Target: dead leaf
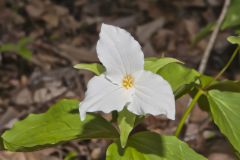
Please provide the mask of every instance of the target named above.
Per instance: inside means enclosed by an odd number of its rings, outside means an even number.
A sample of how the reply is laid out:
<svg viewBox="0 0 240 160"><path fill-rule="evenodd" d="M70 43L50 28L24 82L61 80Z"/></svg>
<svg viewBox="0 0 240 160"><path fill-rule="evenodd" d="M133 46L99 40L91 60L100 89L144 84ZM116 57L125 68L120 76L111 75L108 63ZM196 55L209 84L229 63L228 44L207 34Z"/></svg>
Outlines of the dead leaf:
<svg viewBox="0 0 240 160"><path fill-rule="evenodd" d="M26 10L29 16L33 18L40 18L44 11L44 8L38 5L39 6L36 6L31 4L26 6Z"/></svg>
<svg viewBox="0 0 240 160"><path fill-rule="evenodd" d="M62 16L70 14L69 13L68 9L65 7L57 5L54 5L52 8L53 11L54 9L54 13L59 16Z"/></svg>
<svg viewBox="0 0 240 160"><path fill-rule="evenodd" d="M4 116L1 116L0 120L0 124L1 124L0 128L5 127L6 127L7 122L8 123L13 119L19 115L19 113L12 107L8 107L7 110L3 115Z"/></svg>
<svg viewBox="0 0 240 160"><path fill-rule="evenodd" d="M137 15L132 15L130 16L119 18L109 23L112 25L117 26L123 28L127 28L132 27L137 25Z"/></svg>
<svg viewBox="0 0 240 160"><path fill-rule="evenodd" d="M176 6L185 7L205 7L206 5L205 1L203 0L174 0L173 2Z"/></svg>
<svg viewBox="0 0 240 160"><path fill-rule="evenodd" d="M46 14L42 16L42 18L47 24L48 28L53 28L58 26L59 24L59 18L54 14Z"/></svg>
<svg viewBox="0 0 240 160"><path fill-rule="evenodd" d="M97 160L100 159L102 152L101 148L94 148L91 153L91 157L93 160Z"/></svg>
<svg viewBox="0 0 240 160"><path fill-rule="evenodd" d="M68 59L72 61L73 62L95 62L99 61L97 57L96 52L90 51L92 50L88 50L85 48L79 48L69 45L65 44L62 44L58 45L60 50L63 51L58 53L62 55L60 56L63 56Z"/></svg>
<svg viewBox="0 0 240 160"><path fill-rule="evenodd" d="M18 92L14 98L13 96L13 102L18 105L28 105L32 103L33 102L32 97L32 95L29 89L28 88L24 88Z"/></svg>
<svg viewBox="0 0 240 160"><path fill-rule="evenodd" d="M143 51L146 57L156 56L156 52L151 43L149 41L144 45L143 50Z"/></svg>
<svg viewBox="0 0 240 160"><path fill-rule="evenodd" d="M140 42L145 43L149 40L152 35L165 24L165 19L163 18L158 18L160 19L156 19L156 20L151 22L138 27L137 26L137 30L136 32L138 39L139 37Z"/></svg>
<svg viewBox="0 0 240 160"><path fill-rule="evenodd" d="M34 100L35 103L43 103L48 101L61 95L68 90L67 89L67 88L63 86L62 87L62 82L58 81L54 81L52 82L46 83L44 88L41 88L35 91L33 100Z"/></svg>
<svg viewBox="0 0 240 160"><path fill-rule="evenodd" d="M235 158L225 153L213 153L208 156L208 160L235 160Z"/></svg>
<svg viewBox="0 0 240 160"><path fill-rule="evenodd" d="M208 113L207 112L202 110L197 106L196 108L195 106L191 114L190 118L190 122L195 123L201 124L199 123L201 123L209 117Z"/></svg>

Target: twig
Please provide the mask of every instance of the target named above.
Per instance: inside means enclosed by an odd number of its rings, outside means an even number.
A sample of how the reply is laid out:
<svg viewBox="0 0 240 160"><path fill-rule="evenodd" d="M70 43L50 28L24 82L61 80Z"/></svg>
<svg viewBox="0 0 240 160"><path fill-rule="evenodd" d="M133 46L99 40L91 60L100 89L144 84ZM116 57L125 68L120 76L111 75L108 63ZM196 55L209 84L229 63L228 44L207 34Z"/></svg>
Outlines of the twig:
<svg viewBox="0 0 240 160"><path fill-rule="evenodd" d="M228 8L231 2L231 0L225 0L225 2L220 15L217 21L213 32L210 38L207 48L206 48L204 53L200 64L198 70L201 74L204 73L211 51L214 45L219 31L222 23L225 17L228 10ZM178 136L179 136L180 133L184 124L186 125L188 122L189 115L193 108L195 104L190 108L188 108L186 112L189 112L188 115L183 114L185 115L181 118L183 118L180 123L180 124L177 129L175 135ZM190 97L188 104L189 107L193 102L193 99L191 98ZM194 99L196 97L195 95Z"/></svg>
<svg viewBox="0 0 240 160"><path fill-rule="evenodd" d="M222 23L225 17L228 10L229 5L230 5L231 0L225 0L224 7L223 5L222 11L217 21L213 32L210 38L207 48L206 48L200 64L198 69L200 73L204 73L211 51L214 45L219 31Z"/></svg>

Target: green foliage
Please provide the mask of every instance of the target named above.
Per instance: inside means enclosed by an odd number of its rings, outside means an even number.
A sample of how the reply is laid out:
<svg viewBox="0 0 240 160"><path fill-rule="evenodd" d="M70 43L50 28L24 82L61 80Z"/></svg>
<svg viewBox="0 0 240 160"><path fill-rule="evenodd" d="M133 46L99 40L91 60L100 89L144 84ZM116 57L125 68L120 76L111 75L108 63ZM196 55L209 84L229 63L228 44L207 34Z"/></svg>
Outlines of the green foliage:
<svg viewBox="0 0 240 160"><path fill-rule="evenodd" d="M240 45L240 37L238 36L239 37L233 36L231 36L227 38L228 41L233 44L237 44Z"/></svg>
<svg viewBox="0 0 240 160"><path fill-rule="evenodd" d="M125 149L122 149L120 145L119 141L116 142L110 145L107 151L107 153L106 160L167 160L205 160L207 159L200 155L195 152L185 143L181 141L174 136L162 136L156 133L148 132L139 132L132 136L131 136Z"/></svg>
<svg viewBox="0 0 240 160"><path fill-rule="evenodd" d="M239 108L240 100L240 93L234 92L230 92L215 90L211 90L208 94L208 101L209 99L211 113L214 121L217 125L221 131L228 139L237 151L240 153L240 129L239 124L240 114L240 106Z"/></svg>
<svg viewBox="0 0 240 160"><path fill-rule="evenodd" d="M145 70L151 71L151 72L155 73L160 69L166 65L172 63L182 63L182 62L176 59L167 57L165 58L160 58L160 59L153 57L149 58L146 58L145 61L145 67L144 65ZM105 70L104 66L100 64L96 63L87 64L85 63L75 64L74 68L78 69L82 69L90 71L98 75L102 74Z"/></svg>
<svg viewBox="0 0 240 160"><path fill-rule="evenodd" d="M73 152L69 152L64 159L65 160L76 160L77 156L77 153L72 151Z"/></svg>
<svg viewBox="0 0 240 160"><path fill-rule="evenodd" d="M125 109L114 116L118 124L120 135L110 122L95 114L88 114L84 121L80 121L78 107L79 101L75 100L65 100L60 101L54 105L45 113L37 115L31 114L25 119L15 124L13 128L7 131L1 136L0 143L0 151L4 146L4 149L12 151L30 151L47 147L75 139L110 138L117 140L109 146L107 153L107 160L136 160L159 160L166 159L171 160L194 159L199 160L206 159L189 148L187 144L172 136L162 136L155 133L147 132L142 132L129 136L134 127L145 117L143 116L137 116ZM220 129L223 134L227 137L237 151L240 153L240 128L238 126L239 115L240 93L240 81L233 81L229 80L219 81L209 76L202 75L195 70L184 66L183 63L173 58L146 58L144 69L160 75L169 82L174 92L176 99L185 94L190 93L192 97L197 97L193 105L194 106L196 100L204 110L210 111L214 121ZM95 63L91 64L77 64L73 68L89 70L97 75L102 74L106 69L100 64ZM240 45L239 37L231 37L227 39L232 43ZM75 157L75 154L70 153L65 159L71 159ZM3 51L13 47L11 44L1 48ZM27 41L21 41L21 45L27 44ZM199 99L196 95L197 91L199 94Z"/></svg>
<svg viewBox="0 0 240 160"><path fill-rule="evenodd" d="M0 151L3 150L4 150L3 141L1 137L0 138Z"/></svg>
<svg viewBox="0 0 240 160"><path fill-rule="evenodd" d="M240 81L233 81L229 80L226 80L222 81L216 82L209 86L208 89L211 90L216 89L222 91L227 91L236 92L240 92Z"/></svg>
<svg viewBox="0 0 240 160"><path fill-rule="evenodd" d="M147 58L149 59L145 59L145 69L153 72L154 73L161 75L163 78L169 82L174 92L175 97L178 98L180 97L191 90L192 88L196 86L196 81L200 75L196 70L185 67L182 62L177 60L173 58Z"/></svg>
<svg viewBox="0 0 240 160"><path fill-rule="evenodd" d="M27 48L27 46L32 40L29 38L22 38L22 40L21 38L17 44L10 43L2 44L0 47L0 53L3 52L14 52L18 54L25 59L30 60L32 56L32 51Z"/></svg>
<svg viewBox="0 0 240 160"><path fill-rule="evenodd" d="M200 73L193 69L188 68L182 65L182 62L176 59L172 58L169 58L165 57L167 58L146 58L145 60L145 64L144 68L147 70L160 75L166 80L170 83L174 91L176 98L180 97L191 89L195 84L196 79L200 76ZM104 67L100 64L96 64L94 63L92 64L78 64L74 66L74 68L81 69L83 69L91 71L97 75L99 75L105 71ZM174 74L168 74L173 72L174 70Z"/></svg>
<svg viewBox="0 0 240 160"><path fill-rule="evenodd" d="M198 81L198 87L203 89L207 85L212 81L213 81L213 78L209 76L203 75L201 75L198 80L197 83ZM202 109L206 111L209 111L209 103L207 98L206 95L202 94L204 95L201 95L197 102L198 102L198 103L201 108ZM193 89L190 93L190 94L193 99L198 91L198 88L197 87Z"/></svg>
<svg viewBox="0 0 240 160"><path fill-rule="evenodd" d="M224 29L232 28L236 29L236 32L239 33L240 21L240 9L239 11L240 5L240 1L238 0L231 0L231 4L230 5L227 13L223 22L221 26L221 30L226 30ZM216 23L209 23L208 25L204 27L197 33L192 42L193 45L197 44L198 42L204 38L214 30L215 24Z"/></svg>
<svg viewBox="0 0 240 160"><path fill-rule="evenodd" d="M25 47L21 48L18 48L20 49L16 52L20 54L19 55L27 60L30 60L32 57L32 51L27 48L23 48Z"/></svg>
<svg viewBox="0 0 240 160"><path fill-rule="evenodd" d="M231 0L231 3L228 10L227 14L223 23L221 27L222 30L233 27L239 26L240 24L240 9L239 11L240 5L240 1L238 0Z"/></svg>
<svg viewBox="0 0 240 160"><path fill-rule="evenodd" d="M168 57L163 57L165 58L146 58L145 61L145 67L144 65L145 70L152 71L150 72L156 73L162 68L167 65L171 63L182 63L182 62L176 59Z"/></svg>
<svg viewBox="0 0 240 160"><path fill-rule="evenodd" d="M99 75L105 71L105 69L102 65L97 63L93 63L89 64L81 63L82 64L78 64L73 67L77 69L82 69L90 71L96 74L97 75Z"/></svg>
<svg viewBox="0 0 240 160"><path fill-rule="evenodd" d="M235 30L235 34L240 35L240 28L236 28Z"/></svg>
<svg viewBox="0 0 240 160"><path fill-rule="evenodd" d="M3 52L16 51L17 49L17 45L9 43L7 43L0 46L0 51Z"/></svg>
<svg viewBox="0 0 240 160"><path fill-rule="evenodd" d="M178 98L182 96L184 94L188 92L195 86L196 86L196 81L200 75L196 70L192 69L186 67L181 64L175 63L171 63L160 69L157 73L161 75L163 78L169 82L174 92L175 97Z"/></svg>
<svg viewBox="0 0 240 160"><path fill-rule="evenodd" d="M104 138L117 138L118 134L114 127L107 121L98 115L92 114L87 115L86 119L83 121L80 120L78 108L79 108L79 101L75 100L69 100L65 99L61 100L54 105L45 113L37 115L33 114L29 115L26 119L15 123L13 128L5 132L2 136L5 149L12 151L32 151L37 149L41 149L47 147L71 140L76 139Z"/></svg>
<svg viewBox="0 0 240 160"><path fill-rule="evenodd" d="M135 125L136 115L128 111L127 108L125 108L119 113L118 118L118 124L120 131L120 140L122 148L124 148L126 145L128 138L128 137L130 133L134 127Z"/></svg>
<svg viewBox="0 0 240 160"><path fill-rule="evenodd" d="M215 79L212 78L212 77L204 75L201 75L199 79L200 83L199 86L200 88L204 88L206 89L203 90L208 90L208 91L216 89L222 91L240 92L240 81L233 81L229 80L217 81L217 80L213 81ZM209 111L210 106L209 103L207 96L203 94L198 100L198 103L200 107L204 110ZM190 92L190 94L193 98L195 96L197 92L197 87ZM213 82L209 85L208 85L212 80ZM208 86L207 85L209 86L207 88L204 87Z"/></svg>

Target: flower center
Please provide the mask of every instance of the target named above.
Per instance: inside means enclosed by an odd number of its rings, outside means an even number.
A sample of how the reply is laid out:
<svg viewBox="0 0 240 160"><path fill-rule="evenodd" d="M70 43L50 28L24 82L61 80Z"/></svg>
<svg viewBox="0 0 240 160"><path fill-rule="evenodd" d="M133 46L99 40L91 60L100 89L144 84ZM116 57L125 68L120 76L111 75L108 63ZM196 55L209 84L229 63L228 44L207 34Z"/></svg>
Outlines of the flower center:
<svg viewBox="0 0 240 160"><path fill-rule="evenodd" d="M124 77L122 81L122 86L127 89L128 89L132 88L134 84L134 80L132 76L131 75L128 75L124 76Z"/></svg>

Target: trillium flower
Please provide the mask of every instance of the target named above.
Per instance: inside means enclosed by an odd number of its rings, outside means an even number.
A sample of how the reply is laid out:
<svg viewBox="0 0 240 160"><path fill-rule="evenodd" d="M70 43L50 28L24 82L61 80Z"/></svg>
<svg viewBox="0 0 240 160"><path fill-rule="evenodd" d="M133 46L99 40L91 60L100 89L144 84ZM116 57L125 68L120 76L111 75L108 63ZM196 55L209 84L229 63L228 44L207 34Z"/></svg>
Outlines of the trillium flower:
<svg viewBox="0 0 240 160"><path fill-rule="evenodd" d="M102 24L100 34L100 38L97 43L97 51L98 57L101 62L106 68L106 72L99 76L93 77L88 83L85 98L80 104L80 114L81 120L85 119L86 112L90 112L101 111L107 113L115 110L120 111L126 106L129 111L137 115L144 115L148 114L155 115L166 115L170 119L175 120L175 101L172 89L167 81L160 76L149 71L144 71L144 55L138 42L126 31L118 27L115 27L110 25Z"/></svg>

